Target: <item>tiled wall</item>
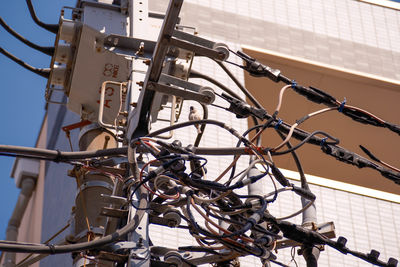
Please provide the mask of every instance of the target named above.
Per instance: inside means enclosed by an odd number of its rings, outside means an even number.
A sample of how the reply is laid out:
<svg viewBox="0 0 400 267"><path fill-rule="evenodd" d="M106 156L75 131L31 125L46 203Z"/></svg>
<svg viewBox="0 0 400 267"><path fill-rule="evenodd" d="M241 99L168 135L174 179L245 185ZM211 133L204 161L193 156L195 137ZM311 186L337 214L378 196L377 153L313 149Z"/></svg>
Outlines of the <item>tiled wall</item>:
<svg viewBox="0 0 400 267"><path fill-rule="evenodd" d="M189 25L197 27L200 34L237 43L250 45L337 66L399 80L400 76L400 12L395 10L365 3L354 0L317 1L313 0L273 0L268 1L258 0L207 1L199 0L189 0L184 2L182 13L183 23ZM164 11L168 1L150 1L150 9Z"/></svg>

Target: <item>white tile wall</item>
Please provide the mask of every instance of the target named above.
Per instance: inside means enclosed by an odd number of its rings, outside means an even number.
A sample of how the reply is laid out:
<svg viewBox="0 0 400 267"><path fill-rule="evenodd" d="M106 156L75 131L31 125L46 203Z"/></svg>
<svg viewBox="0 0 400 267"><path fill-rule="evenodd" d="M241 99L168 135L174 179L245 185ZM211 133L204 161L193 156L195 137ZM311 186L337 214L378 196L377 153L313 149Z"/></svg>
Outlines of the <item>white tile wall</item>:
<svg viewBox="0 0 400 267"><path fill-rule="evenodd" d="M399 18L399 12L394 10L353 0L318 1L302 0L273 0L269 1L257 0L220 0L214 1L192 0L184 1L217 10L249 17L292 27L303 30L351 41L389 50L400 52L400 33L397 29L400 27Z"/></svg>

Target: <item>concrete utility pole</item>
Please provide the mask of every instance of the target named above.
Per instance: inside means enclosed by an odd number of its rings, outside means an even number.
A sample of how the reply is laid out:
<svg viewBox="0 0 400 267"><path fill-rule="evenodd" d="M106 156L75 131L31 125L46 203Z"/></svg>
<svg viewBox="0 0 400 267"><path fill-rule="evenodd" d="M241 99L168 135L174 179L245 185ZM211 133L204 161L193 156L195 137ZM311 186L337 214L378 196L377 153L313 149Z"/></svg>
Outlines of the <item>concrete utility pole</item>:
<svg viewBox="0 0 400 267"><path fill-rule="evenodd" d="M82 242L94 240L105 235L107 231L115 231L117 225L115 221L112 217L106 217L102 212L105 206L105 202L102 196L108 196L121 194L117 179L107 172L82 168L76 168L69 174L75 176L77 183L77 193L75 203L75 216L73 228L74 232L73 242ZM109 148L116 148L118 144L115 135L110 131L93 124L85 127L80 131L79 142L79 147L81 151L90 151ZM78 267L90 265L92 261L77 253L74 258L74 266ZM114 266L114 262L102 259L100 259L95 262L104 266Z"/></svg>

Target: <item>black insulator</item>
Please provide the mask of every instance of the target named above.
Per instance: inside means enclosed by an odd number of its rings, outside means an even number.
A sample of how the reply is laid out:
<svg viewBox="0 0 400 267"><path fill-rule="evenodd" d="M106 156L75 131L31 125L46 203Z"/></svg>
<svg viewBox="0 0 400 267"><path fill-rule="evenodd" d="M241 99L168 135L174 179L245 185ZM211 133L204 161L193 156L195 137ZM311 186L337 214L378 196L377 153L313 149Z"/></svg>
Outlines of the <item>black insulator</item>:
<svg viewBox="0 0 400 267"><path fill-rule="evenodd" d="M393 258L389 258L388 262L387 266L388 264L388 267L397 267L398 262L399 261Z"/></svg>
<svg viewBox="0 0 400 267"><path fill-rule="evenodd" d="M368 254L368 258L375 261L379 258L380 252L372 249L370 253Z"/></svg>
<svg viewBox="0 0 400 267"><path fill-rule="evenodd" d="M341 236L337 239L337 240L336 242L338 246L340 246L342 248L346 246L347 240L345 237Z"/></svg>

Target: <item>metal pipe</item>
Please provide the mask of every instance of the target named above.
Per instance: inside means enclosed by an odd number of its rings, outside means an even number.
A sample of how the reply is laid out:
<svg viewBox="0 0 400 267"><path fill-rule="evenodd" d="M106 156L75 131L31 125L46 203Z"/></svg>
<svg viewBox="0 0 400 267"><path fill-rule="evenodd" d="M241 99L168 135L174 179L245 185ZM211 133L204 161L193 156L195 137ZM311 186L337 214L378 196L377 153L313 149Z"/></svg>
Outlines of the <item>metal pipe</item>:
<svg viewBox="0 0 400 267"><path fill-rule="evenodd" d="M21 183L21 190L15 207L12 215L9 221L6 232L6 240L11 241L17 241L19 227L27 206L32 195L35 185L36 177L25 177ZM11 252L6 252L5 257L3 264L4 267L15 267L16 254Z"/></svg>
<svg viewBox="0 0 400 267"><path fill-rule="evenodd" d="M74 241L78 243L84 242L89 239L98 239L105 234L105 229L107 217L102 215L102 211L105 205L102 199L102 195L111 195L114 190L114 183L112 174L105 173L100 170L81 170L74 172L77 183L77 194L75 200L75 215L73 229ZM100 127L96 124L91 124L82 128L79 137L79 148L81 151L92 150L108 147L117 147L118 144L113 133L105 129ZM77 267L84 266L91 266L96 262L102 266L114 266L111 261L100 259L96 259L96 261L89 260L80 254L73 256L73 266ZM113 232L117 229L110 229ZM104 103L100 103L101 108Z"/></svg>
<svg viewBox="0 0 400 267"><path fill-rule="evenodd" d="M117 82L113 81L106 81L102 83L100 94L100 99L98 117L98 121L99 125L105 128L123 130L124 128L125 127L115 126L117 125L108 124L104 123L103 120L104 102L106 85L109 84L119 85L120 87L120 94L122 94L122 88L124 83Z"/></svg>
<svg viewBox="0 0 400 267"><path fill-rule="evenodd" d="M308 267L317 267L318 265L318 260L320 253L320 249L314 246L308 246L304 245L303 247L302 245L302 254L306 262L307 266ZM302 226L308 228L315 230L316 229L313 229L317 223L316 207L315 202L309 207L309 208L303 211L302 216ZM308 190L310 190L306 179L303 173L302 176L302 188ZM301 198L302 206L304 207L308 205L310 201L304 198Z"/></svg>

